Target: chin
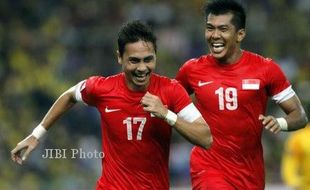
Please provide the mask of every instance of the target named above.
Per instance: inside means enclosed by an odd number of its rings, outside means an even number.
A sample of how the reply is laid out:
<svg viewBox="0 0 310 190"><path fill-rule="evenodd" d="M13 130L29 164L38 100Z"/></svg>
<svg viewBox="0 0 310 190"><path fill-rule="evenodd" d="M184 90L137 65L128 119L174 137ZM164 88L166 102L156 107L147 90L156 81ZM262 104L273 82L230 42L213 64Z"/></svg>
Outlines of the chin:
<svg viewBox="0 0 310 190"><path fill-rule="evenodd" d="M226 52L217 53L213 53L212 51L212 56L218 60L221 61L219 60L224 60L226 56Z"/></svg>
<svg viewBox="0 0 310 190"><path fill-rule="evenodd" d="M220 60L224 58L225 57L221 54L212 53L212 56L217 59Z"/></svg>
<svg viewBox="0 0 310 190"><path fill-rule="evenodd" d="M134 85L135 83L135 87L136 86L139 88L143 88L147 87L148 81L145 81L141 82L135 81Z"/></svg>

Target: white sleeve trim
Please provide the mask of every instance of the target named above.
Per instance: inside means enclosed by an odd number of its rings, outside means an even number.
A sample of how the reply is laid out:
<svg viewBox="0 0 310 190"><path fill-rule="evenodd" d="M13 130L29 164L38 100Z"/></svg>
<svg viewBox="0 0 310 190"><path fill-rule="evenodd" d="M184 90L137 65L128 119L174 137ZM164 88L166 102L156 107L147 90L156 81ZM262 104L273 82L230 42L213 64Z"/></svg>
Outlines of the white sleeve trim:
<svg viewBox="0 0 310 190"><path fill-rule="evenodd" d="M86 80L84 80L80 82L75 86L75 100L79 102L85 103L82 98L82 96L81 91L85 88L86 82Z"/></svg>
<svg viewBox="0 0 310 190"><path fill-rule="evenodd" d="M289 86L289 87L285 89L279 93L273 96L272 98L275 102L279 104L280 103L281 103L289 99L295 95L295 91L293 90L291 86Z"/></svg>
<svg viewBox="0 0 310 190"><path fill-rule="evenodd" d="M179 117L185 120L185 121L192 122L199 118L200 116L201 118L201 114L198 110L193 103L191 103L185 107L177 114L178 116Z"/></svg>

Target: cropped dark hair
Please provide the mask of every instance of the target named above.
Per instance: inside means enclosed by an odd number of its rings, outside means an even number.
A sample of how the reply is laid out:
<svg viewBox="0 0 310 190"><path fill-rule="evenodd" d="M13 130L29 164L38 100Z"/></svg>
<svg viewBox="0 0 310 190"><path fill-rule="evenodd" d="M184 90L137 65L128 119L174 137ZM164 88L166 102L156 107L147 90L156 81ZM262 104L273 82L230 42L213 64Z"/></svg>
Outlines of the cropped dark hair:
<svg viewBox="0 0 310 190"><path fill-rule="evenodd" d="M129 43L134 43L139 41L140 40L147 42L151 42L153 45L156 54L157 50L156 37L152 30L150 26L146 24L139 20L134 20L123 25L120 30L118 34L118 50L120 54L122 57L125 49L125 45Z"/></svg>
<svg viewBox="0 0 310 190"><path fill-rule="evenodd" d="M233 14L232 23L236 28L237 30L241 29L245 29L246 21L246 14L243 6L239 3L233 0L212 0L207 3L204 8L206 19L207 20L209 14L220 15L228 13L232 13Z"/></svg>

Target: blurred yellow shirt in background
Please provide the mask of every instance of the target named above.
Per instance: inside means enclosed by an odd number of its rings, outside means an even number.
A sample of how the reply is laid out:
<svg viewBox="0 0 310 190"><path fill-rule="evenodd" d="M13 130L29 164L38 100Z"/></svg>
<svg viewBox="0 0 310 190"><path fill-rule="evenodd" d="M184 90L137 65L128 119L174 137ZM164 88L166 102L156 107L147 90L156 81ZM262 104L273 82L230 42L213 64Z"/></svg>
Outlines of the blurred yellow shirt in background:
<svg viewBox="0 0 310 190"><path fill-rule="evenodd" d="M285 144L285 148L282 159L282 164L281 168L282 178L285 183L290 187L291 187L295 190L310 190L310 123L305 127L305 128L292 133L287 140Z"/></svg>

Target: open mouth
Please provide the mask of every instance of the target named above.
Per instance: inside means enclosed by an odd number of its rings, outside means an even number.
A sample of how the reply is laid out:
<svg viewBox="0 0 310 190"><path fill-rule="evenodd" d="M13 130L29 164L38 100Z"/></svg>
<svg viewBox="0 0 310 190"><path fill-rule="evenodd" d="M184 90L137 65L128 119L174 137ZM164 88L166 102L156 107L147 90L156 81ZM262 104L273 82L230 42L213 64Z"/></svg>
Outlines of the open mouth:
<svg viewBox="0 0 310 190"><path fill-rule="evenodd" d="M220 53L224 50L225 44L224 43L216 42L215 43L211 43L211 47L213 52L216 53Z"/></svg>
<svg viewBox="0 0 310 190"><path fill-rule="evenodd" d="M139 73L134 73L133 75L136 81L140 82L144 82L147 78L148 77L150 72L146 72L148 73L141 73L137 74Z"/></svg>

